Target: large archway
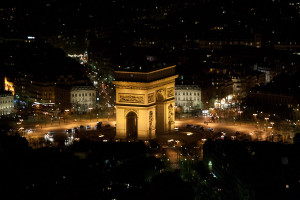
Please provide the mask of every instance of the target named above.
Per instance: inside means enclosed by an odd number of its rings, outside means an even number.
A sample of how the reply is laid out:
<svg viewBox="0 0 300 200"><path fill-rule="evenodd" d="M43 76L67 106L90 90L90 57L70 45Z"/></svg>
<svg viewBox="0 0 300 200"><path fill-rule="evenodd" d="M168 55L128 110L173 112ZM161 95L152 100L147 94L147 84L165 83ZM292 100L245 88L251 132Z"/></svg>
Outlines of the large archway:
<svg viewBox="0 0 300 200"><path fill-rule="evenodd" d="M132 111L128 113L126 117L126 128L127 138L130 139L136 139L137 137L137 129L138 131L137 123L138 125L137 120L137 114L134 112Z"/></svg>
<svg viewBox="0 0 300 200"><path fill-rule="evenodd" d="M174 130L174 118L175 90L175 80L179 75L175 75L175 66L176 65L143 72L127 71L115 71L116 79L114 82L116 89L116 139L136 138L139 140L147 140L155 138L157 134L162 134Z"/></svg>

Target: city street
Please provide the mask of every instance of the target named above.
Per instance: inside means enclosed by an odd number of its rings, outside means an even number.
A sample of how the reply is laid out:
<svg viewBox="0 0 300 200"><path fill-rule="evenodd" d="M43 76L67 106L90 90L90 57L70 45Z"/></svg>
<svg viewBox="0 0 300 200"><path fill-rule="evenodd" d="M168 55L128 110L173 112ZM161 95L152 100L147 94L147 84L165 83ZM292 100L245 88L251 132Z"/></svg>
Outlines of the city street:
<svg viewBox="0 0 300 200"><path fill-rule="evenodd" d="M181 141L185 143L189 143L197 141L204 141L209 138L215 139L220 137L220 131L224 132L228 138L232 139L236 136L236 132L239 132L241 136L245 136L245 138L251 138L251 140L266 140L266 133L257 129L254 124L238 123L235 124L231 123L204 123L204 118L192 118L190 119L181 119L175 121L175 131L157 136L156 141L157 139L160 143L164 143L172 139ZM93 119L89 120L75 121L51 125L49 124L45 127L38 126L33 124L26 126L25 130L32 129L32 131L26 132L25 131L24 136L28 139L37 139L44 138L45 134L51 131L55 132L54 133L54 139L62 140L66 140L66 130L81 126L85 127L81 132L85 132L89 133L94 132L98 134L102 133L105 137L113 139L115 134L112 128L108 131L101 130L93 130L98 121L103 122L102 127L109 126L114 128L116 122L114 119L110 120L106 119ZM202 131L196 128L187 128L187 124L196 126L197 125L204 127L204 130ZM89 129L85 129L89 125L92 127ZM210 128L214 131L209 131L208 128ZM233 138L229 137L233 136Z"/></svg>

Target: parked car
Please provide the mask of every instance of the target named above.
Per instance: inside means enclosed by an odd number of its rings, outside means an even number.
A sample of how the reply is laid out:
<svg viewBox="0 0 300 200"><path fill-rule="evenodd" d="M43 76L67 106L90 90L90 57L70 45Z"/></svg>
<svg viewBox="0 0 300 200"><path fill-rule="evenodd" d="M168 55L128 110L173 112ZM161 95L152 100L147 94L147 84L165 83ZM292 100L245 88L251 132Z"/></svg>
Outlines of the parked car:
<svg viewBox="0 0 300 200"><path fill-rule="evenodd" d="M214 131L213 128L209 127L208 126L208 130L212 132Z"/></svg>
<svg viewBox="0 0 300 200"><path fill-rule="evenodd" d="M196 125L195 128L200 130L204 131L204 127L199 125Z"/></svg>
<svg viewBox="0 0 300 200"><path fill-rule="evenodd" d="M72 129L67 129L66 132L67 134L72 133Z"/></svg>
<svg viewBox="0 0 300 200"><path fill-rule="evenodd" d="M187 123L186 128L194 128L194 125L190 124L188 124Z"/></svg>
<svg viewBox="0 0 300 200"><path fill-rule="evenodd" d="M91 129L91 125L87 125L86 128L87 129Z"/></svg>
<svg viewBox="0 0 300 200"><path fill-rule="evenodd" d="M78 128L76 127L74 127L73 130L74 133L78 133Z"/></svg>
<svg viewBox="0 0 300 200"><path fill-rule="evenodd" d="M44 137L46 141L48 141L53 142L54 138L54 132L52 131L47 132L49 133L45 133Z"/></svg>
<svg viewBox="0 0 300 200"><path fill-rule="evenodd" d="M94 130L98 130L101 129L101 125L95 125Z"/></svg>
<svg viewBox="0 0 300 200"><path fill-rule="evenodd" d="M84 127L85 126L81 125L80 124L79 129L84 129Z"/></svg>
<svg viewBox="0 0 300 200"><path fill-rule="evenodd" d="M97 122L97 125L101 127L102 126L102 122Z"/></svg>

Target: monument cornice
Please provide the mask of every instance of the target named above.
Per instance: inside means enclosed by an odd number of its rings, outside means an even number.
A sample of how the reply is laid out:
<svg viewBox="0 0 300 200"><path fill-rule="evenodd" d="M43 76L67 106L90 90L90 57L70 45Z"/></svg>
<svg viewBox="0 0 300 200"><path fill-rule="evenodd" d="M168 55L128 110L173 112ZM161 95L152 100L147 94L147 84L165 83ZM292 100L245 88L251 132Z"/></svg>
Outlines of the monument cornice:
<svg viewBox="0 0 300 200"><path fill-rule="evenodd" d="M174 83L176 78L178 77L178 75L174 75L172 76L158 80L157 80L150 82L140 82L122 81L113 81L113 84L117 87L115 88L124 89L132 89L143 90L147 90L160 87L161 85L165 85L170 83Z"/></svg>

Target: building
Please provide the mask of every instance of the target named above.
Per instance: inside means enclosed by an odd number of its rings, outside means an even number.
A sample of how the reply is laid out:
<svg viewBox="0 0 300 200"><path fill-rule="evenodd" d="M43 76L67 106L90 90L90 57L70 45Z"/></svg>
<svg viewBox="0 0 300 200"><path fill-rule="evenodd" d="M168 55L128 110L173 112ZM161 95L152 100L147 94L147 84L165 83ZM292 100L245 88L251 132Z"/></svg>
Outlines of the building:
<svg viewBox="0 0 300 200"><path fill-rule="evenodd" d="M14 97L11 92L1 91L0 92L0 116L4 116L9 115L13 113L14 113Z"/></svg>
<svg viewBox="0 0 300 200"><path fill-rule="evenodd" d="M71 88L70 95L71 102L72 106L72 110L76 112L90 112L91 110L96 108L96 90L94 86L75 86Z"/></svg>
<svg viewBox="0 0 300 200"><path fill-rule="evenodd" d="M200 109L202 108L201 93L201 89L199 85L176 85L175 88L175 107L181 107L184 113L185 112L190 112L193 110Z"/></svg>
<svg viewBox="0 0 300 200"><path fill-rule="evenodd" d="M157 134L163 133L174 130L175 120L175 79L179 76L175 74L175 65L167 67L152 69L144 72L126 71L115 71L116 75L116 81L112 82L116 85L116 138L121 139L131 139L146 140L155 138Z"/></svg>

